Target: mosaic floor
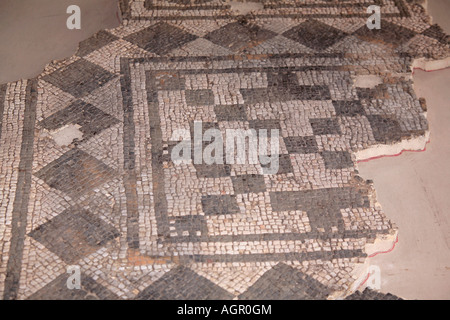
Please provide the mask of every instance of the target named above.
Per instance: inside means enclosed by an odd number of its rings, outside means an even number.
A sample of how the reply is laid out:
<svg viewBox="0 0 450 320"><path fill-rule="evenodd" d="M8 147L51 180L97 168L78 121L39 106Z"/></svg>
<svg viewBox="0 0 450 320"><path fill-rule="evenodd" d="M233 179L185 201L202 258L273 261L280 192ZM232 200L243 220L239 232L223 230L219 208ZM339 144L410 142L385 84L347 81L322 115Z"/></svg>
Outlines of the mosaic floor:
<svg viewBox="0 0 450 320"><path fill-rule="evenodd" d="M222 1L131 0L121 2L124 20L119 28L102 31L81 43L75 56L48 65L42 74L33 79L0 85L0 297L7 299L312 299L383 297L378 293L352 294L360 266L366 262L369 246L377 239L391 239L397 231L377 202L373 185L359 176L355 163L368 151L428 137L425 103L413 94L411 68L414 58L441 59L449 56L449 40L437 25L431 25L421 6L402 0L350 0L262 1L264 8L242 17ZM192 130L195 121L202 121L204 129L279 129L279 172L265 175L264 164L217 164L173 163L171 150L180 142L172 137L175 130ZM371 4L381 5L382 29L368 30L366 7ZM67 266L80 265L82 276L82 290L67 290ZM64 142L59 138L75 132L77 138Z"/></svg>

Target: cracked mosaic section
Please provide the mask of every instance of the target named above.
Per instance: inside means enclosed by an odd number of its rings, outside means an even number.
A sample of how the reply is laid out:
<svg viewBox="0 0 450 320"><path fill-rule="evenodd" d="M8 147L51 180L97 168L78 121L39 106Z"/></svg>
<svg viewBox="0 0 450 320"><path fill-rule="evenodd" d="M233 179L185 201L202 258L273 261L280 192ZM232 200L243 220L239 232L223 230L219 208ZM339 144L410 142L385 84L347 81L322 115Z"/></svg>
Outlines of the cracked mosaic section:
<svg viewBox="0 0 450 320"><path fill-rule="evenodd" d="M264 8L242 17L221 1L147 0L121 0L124 23L118 28L102 31L81 43L75 56L48 65L38 78L0 85L0 284L0 296L5 299L330 299L349 295L348 299L396 299L376 292L351 293L357 267L367 259L366 244L397 231L377 202L372 184L358 176L355 153L380 145L387 146L424 136L429 130L422 103L413 92L410 71L414 58L442 59L448 56L448 38L437 25L432 26L421 7L401 0L381 0L382 30L369 30L366 26L366 1L261 1ZM203 123L203 132L214 127L225 136L228 129L279 130L279 170L273 174L264 174L265 163L227 163L217 164L172 162L170 154L181 138L172 136L176 129L193 133L196 121ZM72 291L65 286L67 265L79 265L82 273L82 290ZM66 145L57 144L53 136L72 125L83 135ZM357 85L360 76L371 76L379 80L372 88ZM202 151L210 146L211 140L199 144Z"/></svg>

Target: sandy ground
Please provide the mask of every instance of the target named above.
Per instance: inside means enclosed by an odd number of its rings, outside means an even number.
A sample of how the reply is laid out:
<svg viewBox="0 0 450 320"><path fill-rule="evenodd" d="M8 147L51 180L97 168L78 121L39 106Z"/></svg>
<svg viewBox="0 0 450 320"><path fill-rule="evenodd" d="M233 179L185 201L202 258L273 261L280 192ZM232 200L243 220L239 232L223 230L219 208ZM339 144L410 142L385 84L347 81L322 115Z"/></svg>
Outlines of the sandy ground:
<svg viewBox="0 0 450 320"><path fill-rule="evenodd" d="M445 30L447 34L450 34L450 0L427 0L427 8L428 14L432 16L432 22L437 23Z"/></svg>
<svg viewBox="0 0 450 320"><path fill-rule="evenodd" d="M73 55L76 51L79 42L89 37L101 29L116 27L119 23L117 0L0 0L0 83L14 81L24 78L31 78L41 73L44 66L52 60L58 60ZM66 20L70 15L66 13L67 7L72 4L81 7L81 30L69 30L66 26Z"/></svg>
<svg viewBox="0 0 450 320"><path fill-rule="evenodd" d="M450 299L450 167L449 163L450 151L450 93L448 86L450 82L450 69L431 72L416 71L414 77L415 88L417 96L427 98L428 116L431 132L431 140L425 152L406 152L397 157L388 157L358 164L360 173L364 178L374 180L378 200L389 218L395 222L399 228L399 241L392 252L372 257L369 264L379 266L381 270L381 290L395 294L407 299Z"/></svg>
<svg viewBox="0 0 450 320"><path fill-rule="evenodd" d="M431 132L430 141L425 152L406 152L397 157L388 157L359 164L359 171L364 178L374 180L378 200L389 218L393 220L399 228L399 241L392 252L375 256L370 259L370 264L379 266L381 270L381 291L395 294L407 299L450 299L450 198L448 194L450 187L450 94L449 90L450 76L450 68L441 71L427 72L416 70L414 76L414 85L417 96L426 98L428 109L428 118ZM450 35L450 0L428 0L427 9L434 23L437 23Z"/></svg>

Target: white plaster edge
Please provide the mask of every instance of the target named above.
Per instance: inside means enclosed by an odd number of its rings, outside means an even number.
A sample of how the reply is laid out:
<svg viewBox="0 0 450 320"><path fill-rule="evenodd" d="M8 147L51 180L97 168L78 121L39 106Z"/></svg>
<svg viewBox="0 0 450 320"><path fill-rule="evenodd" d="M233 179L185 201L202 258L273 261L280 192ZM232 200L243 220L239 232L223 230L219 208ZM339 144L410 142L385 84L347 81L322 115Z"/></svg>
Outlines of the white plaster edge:
<svg viewBox="0 0 450 320"><path fill-rule="evenodd" d="M356 280L353 284L349 292L354 292L358 290L368 278L369 272L369 268L371 265L370 261L371 255L378 253L380 254L387 253L394 248L397 240L398 234L398 229L394 229L394 233L378 235L373 243L367 243L365 247L365 251L367 255L364 263L359 265L355 268L353 273L356 277Z"/></svg>
<svg viewBox="0 0 450 320"><path fill-rule="evenodd" d="M351 274L355 280L348 290L344 291L336 291L327 298L331 300L341 300L357 291L367 279L369 273L370 263L370 256L376 253L384 253L394 248L398 235L398 228L394 226L393 233L377 235L376 239L372 242L365 245L365 252L367 255L363 263L356 264ZM376 157L396 155L406 150L423 150L428 142L431 131L427 130L424 135L408 139L404 139L399 142L392 145L379 144L360 151L354 152L357 161L361 161ZM431 71L450 67L450 57L439 60L428 60L424 58L415 59L411 66L412 73L416 67L427 71Z"/></svg>
<svg viewBox="0 0 450 320"><path fill-rule="evenodd" d="M391 145L381 144L375 145L370 147L366 149L355 152L355 156L357 161L362 161L377 157L397 155L404 151L409 150L423 150L429 140L430 135L430 131L427 130L424 135L408 139L404 139L397 143Z"/></svg>
<svg viewBox="0 0 450 320"><path fill-rule="evenodd" d="M355 264L352 274L354 280L350 288L345 291L336 291L326 299L331 300L343 300L348 296L354 293L368 280L369 270L371 265L370 260L370 256L376 253L380 253L381 254L389 251L393 249L396 243L398 235L398 230L395 226L393 232L388 234L383 234L377 235L376 239L372 242L366 243L365 247L365 251L368 256L364 259L364 263Z"/></svg>
<svg viewBox="0 0 450 320"><path fill-rule="evenodd" d="M448 57L443 59L437 60L431 60L424 58L415 59L412 64L411 68L413 72L415 68L423 69L421 70L428 71L433 71L450 67L450 57Z"/></svg>
<svg viewBox="0 0 450 320"><path fill-rule="evenodd" d="M63 147L67 147L72 143L74 139L82 139L83 133L79 130L81 126L77 124L67 124L63 126L54 130L48 130L44 128L41 134L41 137L47 137L53 140L58 146Z"/></svg>

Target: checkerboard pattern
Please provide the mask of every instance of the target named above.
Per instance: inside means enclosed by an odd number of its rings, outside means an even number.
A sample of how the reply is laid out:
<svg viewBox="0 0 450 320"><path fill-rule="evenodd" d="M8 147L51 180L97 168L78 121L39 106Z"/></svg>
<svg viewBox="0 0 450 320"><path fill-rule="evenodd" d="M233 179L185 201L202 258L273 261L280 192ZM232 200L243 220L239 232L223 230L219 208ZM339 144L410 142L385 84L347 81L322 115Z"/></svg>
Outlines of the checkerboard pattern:
<svg viewBox="0 0 450 320"><path fill-rule="evenodd" d="M400 0L376 0L382 11L381 30L367 29L366 0L342 1L260 1L264 8L242 17L223 1L145 0L121 0L124 23L116 29L102 31L81 43L75 56L51 64L35 79L0 85L0 151L3 160L0 169L0 297L7 299L329 299L351 295L358 277L353 272L367 258L366 245L396 235L396 226L388 220L376 199L374 187L358 175L356 162L364 151L422 139L429 133L423 105L413 92L410 71L414 58L441 59L449 55L449 39L437 25L430 25L422 7ZM279 131L279 171L265 175L266 163L175 163L170 156L181 140L173 135L176 129L194 133L194 122L202 122L202 133L216 127L225 138L228 129ZM82 272L82 289L76 292L65 287L67 265L79 265ZM53 137L69 126L75 127L83 136L66 145L58 144ZM362 86L358 80L367 76L377 79L377 85ZM202 141L201 151L206 152L214 141Z"/></svg>

